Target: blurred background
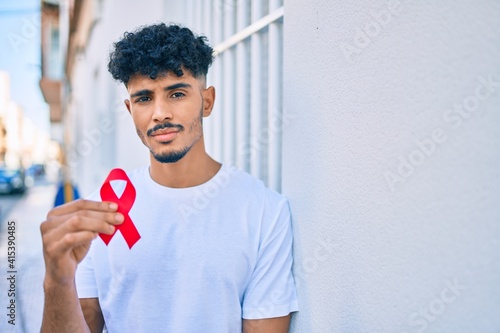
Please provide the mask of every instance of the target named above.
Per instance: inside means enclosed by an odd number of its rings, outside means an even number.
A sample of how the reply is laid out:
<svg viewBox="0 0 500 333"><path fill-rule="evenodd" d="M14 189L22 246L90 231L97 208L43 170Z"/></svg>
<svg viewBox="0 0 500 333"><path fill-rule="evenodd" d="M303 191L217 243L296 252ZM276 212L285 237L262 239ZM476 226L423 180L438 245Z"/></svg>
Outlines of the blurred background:
<svg viewBox="0 0 500 333"><path fill-rule="evenodd" d="M217 160L236 166L263 180L269 187L288 196L293 214L295 273L301 311L293 317L291 332L500 332L498 313L500 306L500 129L500 5L496 0L423 2L392 0L337 2L325 0L191 0L181 1L159 0L136 1L128 0L0 0L0 281L1 309L8 304L6 228L7 221L17 221L17 261L16 326L0 321L0 332L37 332L41 321L43 264L38 226L53 205L89 194L98 188L112 167L130 170L148 163L148 152L137 137L123 102L127 97L125 88L113 80L107 71L108 53L124 32L151 23L176 21L207 37L217 53L207 81L217 89L216 109L204 122L207 151Z"/></svg>

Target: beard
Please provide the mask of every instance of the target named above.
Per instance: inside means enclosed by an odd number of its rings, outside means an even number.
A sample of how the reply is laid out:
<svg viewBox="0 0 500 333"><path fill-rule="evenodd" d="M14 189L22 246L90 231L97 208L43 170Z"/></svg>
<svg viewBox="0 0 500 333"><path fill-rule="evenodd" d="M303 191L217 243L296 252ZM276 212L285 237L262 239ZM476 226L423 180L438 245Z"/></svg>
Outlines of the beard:
<svg viewBox="0 0 500 333"><path fill-rule="evenodd" d="M158 162L163 163L175 163L181 159L188 153L192 146L192 145L181 149L183 150L169 152L167 153L160 153L158 154L154 153L151 149L150 151L152 155Z"/></svg>
<svg viewBox="0 0 500 333"><path fill-rule="evenodd" d="M202 106L199 115L199 117L192 122L189 127L189 133L198 132L191 145L185 147L181 149L175 151L156 153L150 148L150 152L155 159L157 161L161 163L175 163L182 159L190 150L194 145L202 137L203 129L202 131L203 117L203 101ZM184 127L181 125L172 125L166 124L164 125L159 125L158 128L173 127L177 127L181 129L181 132L184 132ZM137 129L137 133L145 145L146 144L144 138L141 133ZM153 132L155 128L148 131L148 136ZM165 143L166 145L170 143Z"/></svg>

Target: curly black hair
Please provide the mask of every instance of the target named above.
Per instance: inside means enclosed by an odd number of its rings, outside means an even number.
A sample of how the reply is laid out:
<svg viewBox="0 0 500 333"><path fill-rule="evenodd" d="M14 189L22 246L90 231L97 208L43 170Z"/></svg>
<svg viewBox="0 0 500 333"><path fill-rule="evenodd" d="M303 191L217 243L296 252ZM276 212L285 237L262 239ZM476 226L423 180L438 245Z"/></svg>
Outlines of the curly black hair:
<svg viewBox="0 0 500 333"><path fill-rule="evenodd" d="M114 44L114 48L109 57L108 69L114 79L127 85L132 76L137 75L149 76L152 80L171 71L179 77L183 75L182 67L189 71L195 78L206 77L209 67L213 60L213 50L208 44L207 38L203 36L197 36L188 28L173 24L168 25L162 23L141 27L133 32L125 32L123 38Z"/></svg>

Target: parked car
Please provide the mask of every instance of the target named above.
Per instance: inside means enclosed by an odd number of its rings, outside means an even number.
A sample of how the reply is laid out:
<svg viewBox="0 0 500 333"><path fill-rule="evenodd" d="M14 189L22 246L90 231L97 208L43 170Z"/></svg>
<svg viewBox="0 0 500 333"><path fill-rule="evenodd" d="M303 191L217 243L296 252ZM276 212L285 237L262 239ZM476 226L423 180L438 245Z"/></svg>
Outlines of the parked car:
<svg viewBox="0 0 500 333"><path fill-rule="evenodd" d="M26 171L26 175L32 176L33 178L37 178L44 175L45 173L45 166L42 164L32 164Z"/></svg>
<svg viewBox="0 0 500 333"><path fill-rule="evenodd" d="M25 191L26 187L25 183L24 172L20 169L12 169L0 168L0 193L21 193Z"/></svg>

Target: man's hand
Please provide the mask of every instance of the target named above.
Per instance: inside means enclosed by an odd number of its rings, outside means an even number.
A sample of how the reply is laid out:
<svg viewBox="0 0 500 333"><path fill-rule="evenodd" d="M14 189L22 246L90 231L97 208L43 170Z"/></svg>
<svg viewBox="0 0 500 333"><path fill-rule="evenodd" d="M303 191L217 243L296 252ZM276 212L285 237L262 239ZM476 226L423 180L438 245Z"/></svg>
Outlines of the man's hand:
<svg viewBox="0 0 500 333"><path fill-rule="evenodd" d="M123 222L124 216L117 212L117 204L108 202L98 202L86 200L77 200L53 209L48 213L47 218L40 226L43 242L43 251L46 269L44 286L45 292L45 298L44 311L41 332L90 332L80 305L74 281L77 266L87 254L92 240L96 238L99 233L111 234L115 231L115 226Z"/></svg>
<svg viewBox="0 0 500 333"><path fill-rule="evenodd" d="M55 208L50 211L47 216L47 220L42 223L40 227L43 241L43 251L46 269L46 281L62 285L66 285L74 281L75 274L77 265L83 260L89 249L92 240L96 238L98 233L111 234L115 231L115 225L122 223L124 219L123 214L117 213L117 204L108 202L98 202L80 199Z"/></svg>

